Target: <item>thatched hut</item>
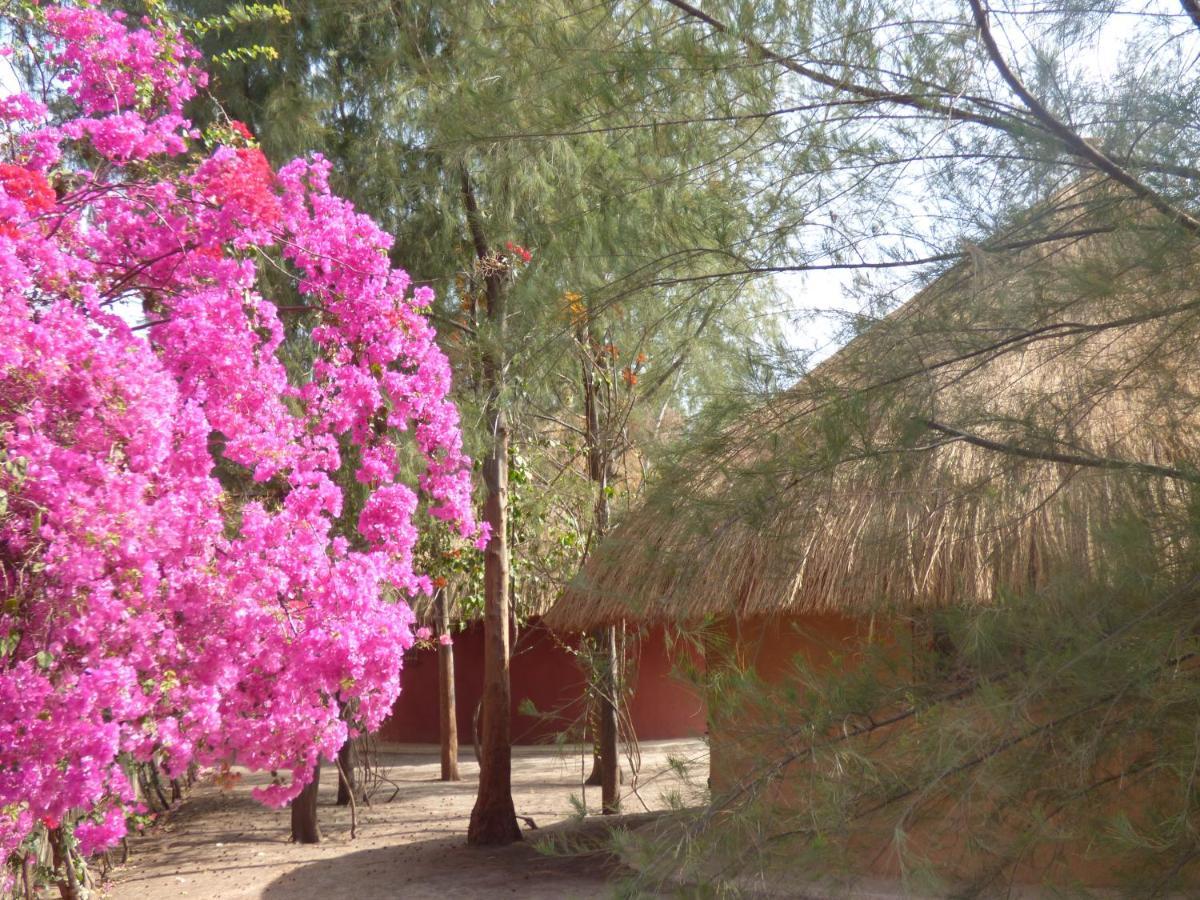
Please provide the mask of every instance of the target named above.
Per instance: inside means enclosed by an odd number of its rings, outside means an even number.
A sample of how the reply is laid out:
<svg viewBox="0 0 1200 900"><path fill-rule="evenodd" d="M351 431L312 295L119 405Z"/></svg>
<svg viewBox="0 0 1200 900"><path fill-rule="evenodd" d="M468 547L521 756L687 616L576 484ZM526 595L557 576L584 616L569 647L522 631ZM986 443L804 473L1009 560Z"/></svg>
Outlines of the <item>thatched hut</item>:
<svg viewBox="0 0 1200 900"><path fill-rule="evenodd" d="M569 632L620 621L645 624L709 622L729 640L735 657L768 680L779 677L796 652L831 659L913 627L928 609L996 603L1002 596L1046 585L1065 570L1083 577L1104 564L1096 535L1132 516L1153 531L1187 504L1200 467L1200 364L1196 360L1195 253L1166 228L1139 228L1127 202L1085 183L1064 191L983 246L966 246L962 258L898 309L864 326L857 337L792 388L701 441L618 528L546 618L547 625ZM714 789L736 782L748 761L736 751L738 723L712 721ZM1165 566L1183 550L1166 526L1153 536Z"/></svg>

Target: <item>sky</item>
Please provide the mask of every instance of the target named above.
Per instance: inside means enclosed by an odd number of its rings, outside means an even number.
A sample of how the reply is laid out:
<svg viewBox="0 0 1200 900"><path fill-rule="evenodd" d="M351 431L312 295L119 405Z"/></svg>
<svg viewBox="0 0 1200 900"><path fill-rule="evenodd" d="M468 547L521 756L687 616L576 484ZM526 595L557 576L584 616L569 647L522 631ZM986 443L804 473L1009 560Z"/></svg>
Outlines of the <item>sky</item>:
<svg viewBox="0 0 1200 900"><path fill-rule="evenodd" d="M858 300L846 297L846 290L853 280L853 272L841 270L781 274L774 277L775 287L786 300L784 307L795 314L785 319L783 330L789 346L798 353L811 354L810 361L816 362L836 351L842 339L838 335L846 314L859 312ZM1069 61L1074 73L1091 81L1100 81L1111 77L1122 60L1121 50L1134 29L1147 21L1146 14L1170 16L1175 30L1187 35L1196 35L1196 66L1200 68L1200 35L1176 0L1133 0L1122 4L1087 45L1079 48ZM992 27L1011 61L1028 60L1038 36L1022 30L1018 20L1004 11L1016 9L1020 14L1036 7L1059 9L1056 4L993 2ZM925 200L920 190L921 170L914 166L907 184L899 185L900 193L909 199L904 201L916 222L921 218L921 205ZM863 246L864 256L878 258L880 247Z"/></svg>
<svg viewBox="0 0 1200 900"><path fill-rule="evenodd" d="M846 292L854 273L842 270L779 274L774 277L774 285L781 297L785 298L782 330L789 348L799 355L808 356L814 362L836 351L839 341L839 333L846 314L858 312L857 301L848 297ZM1088 48L1073 59L1072 64L1089 78L1103 78L1112 72L1120 57L1120 49L1131 26L1139 20L1135 16L1119 14L1113 16ZM1015 57L1025 54L1031 45L1029 37L1016 29L1011 18L1006 19L1001 12L1006 6L997 2L994 26ZM1124 4L1129 13L1165 13L1181 18L1184 27L1191 26L1177 3L1164 0L1149 0ZM9 58L0 58L0 92L10 94L19 90L19 80ZM140 304L133 304L121 315L140 323L142 317ZM916 217L918 199L913 198L912 211ZM918 184L919 172L913 172L913 183ZM1196 46L1200 53L1200 39Z"/></svg>

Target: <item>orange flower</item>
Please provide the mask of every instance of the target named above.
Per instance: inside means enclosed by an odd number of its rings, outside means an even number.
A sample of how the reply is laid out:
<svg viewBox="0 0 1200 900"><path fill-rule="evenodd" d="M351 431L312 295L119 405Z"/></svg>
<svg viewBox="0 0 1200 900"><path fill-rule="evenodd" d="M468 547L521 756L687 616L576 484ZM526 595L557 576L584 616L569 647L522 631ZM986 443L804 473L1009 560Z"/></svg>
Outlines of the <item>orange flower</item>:
<svg viewBox="0 0 1200 900"><path fill-rule="evenodd" d="M623 378L627 385L631 387L636 385L639 377L635 374L630 366L626 366L623 370Z"/></svg>
<svg viewBox="0 0 1200 900"><path fill-rule="evenodd" d="M563 299L568 317L572 324L577 327L586 323L587 319L587 310L583 302L582 295L576 292L566 291L563 296Z"/></svg>

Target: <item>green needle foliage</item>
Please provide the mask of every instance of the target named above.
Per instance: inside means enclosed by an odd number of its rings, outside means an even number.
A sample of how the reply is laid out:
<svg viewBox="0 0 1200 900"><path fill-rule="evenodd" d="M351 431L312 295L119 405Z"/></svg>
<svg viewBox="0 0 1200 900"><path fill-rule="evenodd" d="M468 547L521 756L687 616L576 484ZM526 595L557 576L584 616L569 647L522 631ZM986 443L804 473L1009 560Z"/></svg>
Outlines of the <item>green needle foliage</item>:
<svg viewBox="0 0 1200 900"><path fill-rule="evenodd" d="M1001 894L1020 881L1044 882L1073 897L1105 883L1139 897L1193 888L1197 878L1196 584L1196 485L1200 478L1200 372L1194 358L1200 311L1195 299L1200 146L1196 131L1200 15L1192 5L1072 4L702 3L662 0L696 36L697 65L759 73L785 126L774 142L777 180L791 187L790 205L751 227L742 264L711 275L723 281L781 271L844 270L861 305L846 318L847 348L778 395L710 407L641 507L631 513L564 601L592 614L710 619L721 636L734 614L776 630L817 628L809 614L839 612L863 623L858 641L805 652L783 677L761 680L724 650L709 654L710 704L725 778L699 813L646 847L647 879L677 879L728 894L768 881L797 890L832 879L904 876L908 888L956 896ZM782 231L790 260L762 264Z"/></svg>
<svg viewBox="0 0 1200 900"><path fill-rule="evenodd" d="M616 499L637 493L645 457L707 398L727 391L760 364L761 349L778 343L771 284L708 278L737 257L757 220L772 217L779 191L765 186L770 148L780 132L773 118L741 117L770 97L757 75L693 68L697 35L676 29L674 13L634 4L584 9L557 3L325 2L288 3L289 19L212 31L203 37L211 54L251 42L275 48L274 58L230 59L213 81L224 115L247 122L273 161L316 149L334 161L336 187L396 234L396 261L439 292L437 320L457 369L460 404L483 449L483 359L500 348L505 361L505 401L529 494L522 502L523 532L551 539L514 545L514 579L538 579L519 592L534 610L552 598L586 546L593 498L582 472L580 361L567 293L585 298L593 337L613 349L615 387L633 389L633 411L612 424L631 472L616 485ZM489 248L504 255L507 241L529 248L534 258L509 282L504 340L483 312L461 185L464 171L473 183ZM193 0L176 4L195 17L215 15L222 4Z"/></svg>

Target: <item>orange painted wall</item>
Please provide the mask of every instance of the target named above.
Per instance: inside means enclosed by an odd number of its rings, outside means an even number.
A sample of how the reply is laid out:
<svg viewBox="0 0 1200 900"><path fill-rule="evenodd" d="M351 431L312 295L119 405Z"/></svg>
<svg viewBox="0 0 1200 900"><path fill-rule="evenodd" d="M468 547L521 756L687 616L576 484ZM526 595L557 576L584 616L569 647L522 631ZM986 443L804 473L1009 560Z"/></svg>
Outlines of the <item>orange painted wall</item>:
<svg viewBox="0 0 1200 900"><path fill-rule="evenodd" d="M513 739L518 744L546 743L584 713L580 699L585 681L572 654L561 645L576 646L575 638L557 638L535 619L520 633L511 664ZM661 627L642 636L630 710L636 733L642 741L703 735L707 715L703 698L675 676ZM437 743L440 739L438 727L438 671L436 650L415 650L406 655L400 697L378 733L383 739L414 743ZM478 623L454 636L458 726L460 746L471 746L471 717L481 695L483 656L482 626ZM553 713L553 718L534 717L521 714L518 707L528 698L540 713Z"/></svg>
<svg viewBox="0 0 1200 900"><path fill-rule="evenodd" d="M851 665L872 626L866 621L833 614L797 617L780 617L745 621L727 620L717 627L709 644L707 665L711 676L716 667L734 662L739 670L752 670L767 684L777 684L784 678L799 654L819 669L837 659ZM710 751L710 785L718 793L730 787L768 751L754 736L759 724L737 710L727 711L727 719L715 713L711 728ZM778 736L772 732L763 736L770 742Z"/></svg>
<svg viewBox="0 0 1200 900"><path fill-rule="evenodd" d="M741 667L752 667L765 684L783 689L793 658L800 653L817 669L836 664L854 667L867 640L891 642L893 624L829 615L816 615L745 622L726 621L718 631L715 646L708 654L709 671L732 658ZM716 796L739 785L765 761L777 760L791 749L781 739L778 720L762 728L754 715L734 709L718 712L715 702L711 730L711 785ZM944 814L927 813L924 819L909 824L907 847L935 861L949 879L969 877L980 862L971 843L972 808L948 804ZM1028 849L1022 861L1007 873L1016 883L1035 884L1048 876L1097 889L1118 885L1116 864L1082 843L1048 843ZM886 878L900 878L900 864L891 845L893 823L886 812L864 818L849 839L849 850L859 873ZM1177 783L1134 780L1117 782L1095 800L1100 807L1123 811L1135 822L1150 809L1170 806L1154 800L1179 789ZM786 777L772 788L775 801L797 809L803 800L798 791L790 789ZM872 740L887 740L892 729L918 727L912 719L880 731ZM1002 820L990 825L994 837L1014 836ZM1184 870L1200 887L1200 861L1194 861ZM960 820L957 830L944 824ZM1120 769L1116 760L1108 768ZM1097 774L1105 774L1101 763Z"/></svg>

